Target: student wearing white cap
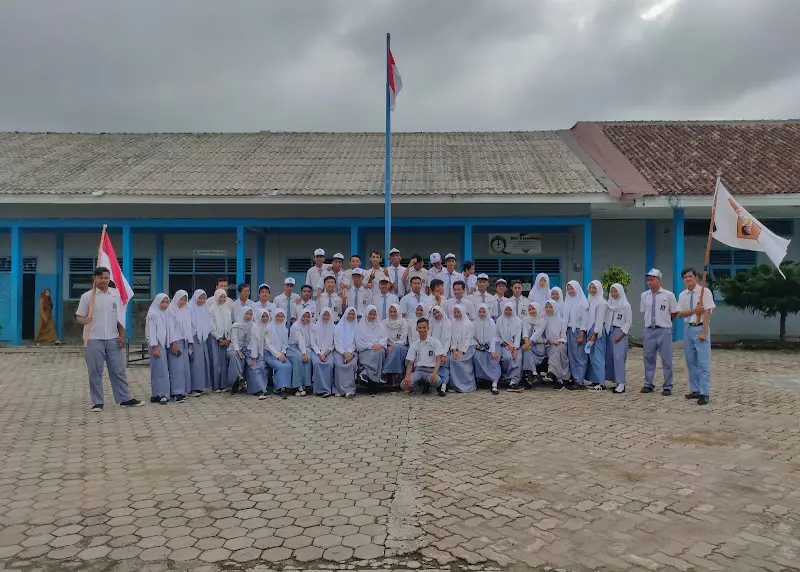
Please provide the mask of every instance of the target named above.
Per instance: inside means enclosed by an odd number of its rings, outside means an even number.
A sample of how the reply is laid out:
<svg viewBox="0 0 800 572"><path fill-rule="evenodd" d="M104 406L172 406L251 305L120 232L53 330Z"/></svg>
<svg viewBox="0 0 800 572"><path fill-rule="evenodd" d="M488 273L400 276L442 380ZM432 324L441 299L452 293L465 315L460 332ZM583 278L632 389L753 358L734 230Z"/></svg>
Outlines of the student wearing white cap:
<svg viewBox="0 0 800 572"><path fill-rule="evenodd" d="M346 307L351 307L355 309L359 320L363 317L366 308L372 304L373 291L364 286L364 276L365 272L359 268L353 269L351 276L352 285L347 291L347 298Z"/></svg>
<svg viewBox="0 0 800 572"><path fill-rule="evenodd" d="M318 284L322 277L322 274L330 269L330 265L325 264L325 253L324 249L319 248L314 251L314 265L307 271L306 275L305 284L308 284L314 287Z"/></svg>
<svg viewBox="0 0 800 572"><path fill-rule="evenodd" d="M501 308L506 299L505 294L507 290L507 281L501 277L496 280L495 285L496 294L494 295L495 303L494 307L492 309L493 312L492 317L496 321L499 317Z"/></svg>
<svg viewBox="0 0 800 572"><path fill-rule="evenodd" d="M378 318L381 322L389 317L388 313L389 307L393 304L399 304L399 301L396 295L390 292L390 281L388 277L382 276L379 283L379 290L377 294L373 294L372 302L376 307Z"/></svg>
<svg viewBox="0 0 800 572"><path fill-rule="evenodd" d="M278 296L274 299L274 303L277 309L282 309L285 314L285 326L288 330L291 326L291 323L297 319L297 316L294 307L296 303L300 300L300 296L293 292L296 283L293 277L287 277L284 282L283 293Z"/></svg>
<svg viewBox="0 0 800 572"><path fill-rule="evenodd" d="M649 289L641 295L640 311L644 314L643 346L645 377L642 393L650 393L654 391L654 377L658 353L661 357L664 379L662 394L670 397L673 383L672 321L677 314L678 308L677 301L673 293L661 287L662 273L657 269L653 268L646 275L646 279Z"/></svg>
<svg viewBox="0 0 800 572"><path fill-rule="evenodd" d="M270 300L271 294L270 285L263 283L259 285L257 292L258 298L254 303L254 308L270 312L270 316L275 311L276 307L274 303Z"/></svg>
<svg viewBox="0 0 800 572"><path fill-rule="evenodd" d="M455 270L456 264L456 258L454 254L449 253L444 257L446 267L443 272L437 277L444 282L444 293L446 298L451 298L454 296L453 291L453 284L459 281L463 282L466 286L466 281L463 275Z"/></svg>
<svg viewBox="0 0 800 572"><path fill-rule="evenodd" d="M319 294L324 290L324 279L331 274L335 279L335 292L341 296L350 284L342 267L343 265L344 258L342 254L337 252L333 256L332 263L328 269L328 270L322 272L320 279L316 284L316 293Z"/></svg>
<svg viewBox="0 0 800 572"><path fill-rule="evenodd" d="M445 273L445 269L442 264L442 257L438 252L434 252L429 256L430 267L427 272L428 282L429 286L432 280L437 279L441 279L441 274Z"/></svg>
<svg viewBox="0 0 800 572"><path fill-rule="evenodd" d="M476 282L477 291L469 297L470 300L476 310L482 304L487 304L489 311L489 317L493 317L497 312L498 301L496 297L488 292L489 278L487 274L482 273L477 275Z"/></svg>
<svg viewBox="0 0 800 572"><path fill-rule="evenodd" d="M411 257L409 264L402 277L402 281L407 285L407 292L412 290L411 285L412 279L416 276L420 277L422 293L426 293L429 283L428 270L424 268L424 259L420 254L414 253Z"/></svg>
<svg viewBox="0 0 800 572"><path fill-rule="evenodd" d="M401 265L401 256L400 251L396 248L392 248L389 252L389 259L390 265L386 268L390 281L390 291L400 299L408 292L404 278L406 274L406 267Z"/></svg>
<svg viewBox="0 0 800 572"><path fill-rule="evenodd" d="M409 280L410 291L401 299L400 304L401 311L404 318L408 319L414 316L417 305L421 304L432 305L430 298L424 291L423 279L418 275L414 275ZM416 332L415 328L411 330Z"/></svg>

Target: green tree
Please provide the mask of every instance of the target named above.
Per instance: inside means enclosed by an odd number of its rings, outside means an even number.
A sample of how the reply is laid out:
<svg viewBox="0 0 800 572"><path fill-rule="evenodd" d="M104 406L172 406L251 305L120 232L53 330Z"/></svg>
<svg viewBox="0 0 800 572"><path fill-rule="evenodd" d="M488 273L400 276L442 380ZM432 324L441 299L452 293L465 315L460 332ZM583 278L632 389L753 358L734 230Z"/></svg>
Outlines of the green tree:
<svg viewBox="0 0 800 572"><path fill-rule="evenodd" d="M625 269L619 266L609 266L604 272L600 279L600 281L605 291L608 292L614 283L618 283L627 289L632 282L632 277Z"/></svg>
<svg viewBox="0 0 800 572"><path fill-rule="evenodd" d="M786 277L785 280L773 265L764 264L755 266L731 278L714 280L714 287L722 293L725 303L736 308L762 314L766 317L780 316L780 341L784 342L786 338L786 319L788 315L800 313L800 263L784 262L780 267Z"/></svg>

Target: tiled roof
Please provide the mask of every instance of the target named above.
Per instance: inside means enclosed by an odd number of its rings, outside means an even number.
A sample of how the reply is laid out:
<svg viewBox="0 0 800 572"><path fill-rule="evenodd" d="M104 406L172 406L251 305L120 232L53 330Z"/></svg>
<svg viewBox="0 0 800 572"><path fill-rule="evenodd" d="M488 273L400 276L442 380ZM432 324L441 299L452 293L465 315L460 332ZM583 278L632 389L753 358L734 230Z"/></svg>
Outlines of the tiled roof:
<svg viewBox="0 0 800 572"><path fill-rule="evenodd" d="M602 131L659 194L696 195L709 195L713 193L717 168L721 170L723 182L732 193L740 195L800 193L800 120L783 121L729 122L643 122L597 123Z"/></svg>
<svg viewBox="0 0 800 572"><path fill-rule="evenodd" d="M259 196L380 195L384 192L384 133L261 133L217 134L90 134L0 133L0 195L78 195L101 191L117 195L184 196ZM404 195L492 194L498 195L604 193L605 189L555 132L466 132L458 133L397 133L392 135L392 193Z"/></svg>

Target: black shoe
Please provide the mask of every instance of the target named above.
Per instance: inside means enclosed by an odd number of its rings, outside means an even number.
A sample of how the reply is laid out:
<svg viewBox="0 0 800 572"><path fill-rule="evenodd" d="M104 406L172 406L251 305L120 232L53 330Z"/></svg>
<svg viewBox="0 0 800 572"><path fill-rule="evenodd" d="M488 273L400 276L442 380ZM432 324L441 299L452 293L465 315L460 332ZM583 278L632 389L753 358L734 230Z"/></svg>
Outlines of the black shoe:
<svg viewBox="0 0 800 572"><path fill-rule="evenodd" d="M708 396L703 396L701 395L697 401L697 404L700 405L707 405L709 402L710 401Z"/></svg>
<svg viewBox="0 0 800 572"><path fill-rule="evenodd" d="M153 396L150 398L150 402L153 403L159 403L160 401L160 397L158 396Z"/></svg>
<svg viewBox="0 0 800 572"><path fill-rule="evenodd" d="M522 393L524 390L520 386L515 384L516 385L510 385L507 389L508 392L515 393Z"/></svg>
<svg viewBox="0 0 800 572"><path fill-rule="evenodd" d="M651 387L648 387L646 386L641 389L641 393L651 393L655 390Z"/></svg>
<svg viewBox="0 0 800 572"><path fill-rule="evenodd" d="M194 390L190 393L195 396L200 396L204 394L205 393L201 390Z"/></svg>
<svg viewBox="0 0 800 572"><path fill-rule="evenodd" d="M497 387L492 387L491 389L491 393L494 395L499 395L499 391Z"/></svg>
<svg viewBox="0 0 800 572"><path fill-rule="evenodd" d="M437 390L437 393L439 397L446 397L447 394L446 391L445 387L440 385Z"/></svg>
<svg viewBox="0 0 800 572"><path fill-rule="evenodd" d="M553 373L548 373L547 377L550 381L552 383L558 385L560 384L563 388L563 383L561 383Z"/></svg>
<svg viewBox="0 0 800 572"><path fill-rule="evenodd" d="M671 389L669 389L665 388L664 390L663 388L662 395L665 396L671 396L672 394L672 393Z"/></svg>
<svg viewBox="0 0 800 572"><path fill-rule="evenodd" d="M557 390L561 390L565 389L565 385L563 382L556 380L552 383L554 383L554 389Z"/></svg>
<svg viewBox="0 0 800 572"><path fill-rule="evenodd" d="M612 394L620 394L625 393L626 389L624 386L621 391L617 391L617 387L612 390L611 391Z"/></svg>
<svg viewBox="0 0 800 572"><path fill-rule="evenodd" d="M569 390L575 391L576 390L587 390L587 388L584 384L572 383L566 388Z"/></svg>
<svg viewBox="0 0 800 572"><path fill-rule="evenodd" d="M129 407L138 407L143 405L140 400L135 399L131 399L120 403L120 406ZM102 409L102 405L100 405L101 410Z"/></svg>
<svg viewBox="0 0 800 572"><path fill-rule="evenodd" d="M98 404L93 406L92 405L91 411L94 412L102 412L103 410L103 404Z"/></svg>
<svg viewBox="0 0 800 572"><path fill-rule="evenodd" d="M174 401L179 403L184 401L185 400L185 396L183 395L174 395L176 396L172 396L172 398Z"/></svg>
<svg viewBox="0 0 800 572"><path fill-rule="evenodd" d="M690 393L685 395L686 400L697 399L700 397L700 394L696 392L692 392Z"/></svg>

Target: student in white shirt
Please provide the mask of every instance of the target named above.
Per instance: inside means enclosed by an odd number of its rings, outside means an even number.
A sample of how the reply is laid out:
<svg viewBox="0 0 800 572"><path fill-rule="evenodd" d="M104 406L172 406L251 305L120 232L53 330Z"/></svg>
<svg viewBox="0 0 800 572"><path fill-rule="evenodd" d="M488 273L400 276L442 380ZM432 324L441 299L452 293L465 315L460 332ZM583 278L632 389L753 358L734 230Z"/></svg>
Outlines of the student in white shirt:
<svg viewBox="0 0 800 572"><path fill-rule="evenodd" d="M437 390L439 396L445 396L446 392L442 390L441 381L438 374L441 362L445 355L441 343L435 338L429 337L429 323L427 319L422 318L417 321L416 330L420 340L411 345L406 358L407 364L405 377L402 382L402 387L408 392L421 392L424 386Z"/></svg>
<svg viewBox="0 0 800 572"><path fill-rule="evenodd" d="M254 308L263 310L269 312L271 314L275 311L276 307L274 303L270 301L271 294L270 285L263 283L258 286L258 299L254 303Z"/></svg>
<svg viewBox="0 0 800 572"><path fill-rule="evenodd" d="M488 292L489 279L487 275L482 273L476 276L476 292L469 296L469 298L476 310L482 304L486 304L488 308L490 317L497 313L497 298Z"/></svg>
<svg viewBox="0 0 800 572"><path fill-rule="evenodd" d="M385 276L380 279L379 286L379 290L378 294L373 296L373 303L376 307L378 314L378 318L381 322L388 318L388 313L389 307L393 304L400 304L397 296L389 291L390 285L389 279Z"/></svg>
<svg viewBox="0 0 800 572"><path fill-rule="evenodd" d="M288 277L284 280L283 293L277 296L274 301L276 308L284 310L284 322L282 326L289 330L291 324L298 318L294 310L294 305L300 300L300 296L293 291L296 284L294 278ZM273 322L274 320L274 311L273 313Z"/></svg>
<svg viewBox="0 0 800 572"><path fill-rule="evenodd" d="M370 254L370 268L364 272L366 281L365 286L373 290L373 294L377 294L379 290L379 285L381 278L386 277L388 281L388 274L385 268L381 266L382 258L381 254L377 251L373 250Z"/></svg>
<svg viewBox="0 0 800 572"><path fill-rule="evenodd" d="M495 300L492 309L493 312L492 317L495 321L499 318L502 304L507 299L505 295L507 291L507 281L502 278L498 278L495 283L495 290L496 292L494 296Z"/></svg>
<svg viewBox="0 0 800 572"><path fill-rule="evenodd" d="M317 305L314 299L312 298L313 290L310 285L307 284L302 286L301 291L301 299L295 303L295 315L299 317L304 310L310 310L312 325L316 319L316 315Z"/></svg>
<svg viewBox="0 0 800 572"><path fill-rule="evenodd" d="M511 286L512 292L512 296L506 300L511 306L514 312L514 315L518 317L522 320L527 314L527 308L529 301L526 297L522 295L522 283L518 280L514 280Z"/></svg>
<svg viewBox="0 0 800 572"><path fill-rule="evenodd" d="M400 299L408 292L407 283L404 278L407 268L401 265L401 255L399 249L392 248L389 253L389 260L390 264L386 269L390 282L390 291Z"/></svg>
<svg viewBox="0 0 800 572"><path fill-rule="evenodd" d="M463 265L463 271L462 273L465 279L466 285L466 293L468 297L477 291L477 279L475 275L475 267L473 261L466 261Z"/></svg>
<svg viewBox="0 0 800 572"><path fill-rule="evenodd" d="M457 304L463 306L463 312L467 315L464 317L470 321L474 321L476 316L476 310L474 305L470 299L466 296L465 289L465 282L458 280L453 285L453 297L446 300L444 306L447 313L448 317L453 318L453 310Z"/></svg>
<svg viewBox="0 0 800 572"><path fill-rule="evenodd" d="M688 399L697 399L698 405L704 405L709 403L711 387L710 356L711 351L710 342L710 321L712 311L715 307L712 291L708 288L701 288L697 283L697 272L692 268L687 268L682 271L682 277L686 289L680 293L678 304L678 317L684 318L684 351L689 377L690 393L684 396ZM704 336L702 331L705 324L706 332Z"/></svg>
<svg viewBox="0 0 800 572"><path fill-rule="evenodd" d="M404 318L412 317L418 304L430 304L430 297L423 292L423 282L420 276L416 275L411 277L409 281L410 291L401 299L400 304L401 311Z"/></svg>
<svg viewBox="0 0 800 572"><path fill-rule="evenodd" d="M372 304L373 291L367 288L363 285L364 279L364 271L359 268L353 270L351 277L353 286L347 290L347 302L346 307L351 307L355 308L359 320L364 316L366 308Z"/></svg>
<svg viewBox="0 0 800 572"><path fill-rule="evenodd" d="M250 287L245 283L241 283L237 286L238 298L233 303L231 307L231 314L232 322L236 322L240 310L247 308L255 309L255 305L253 301L249 299L250 293Z"/></svg>
<svg viewBox="0 0 800 572"><path fill-rule="evenodd" d="M644 315L643 347L645 376L644 386L640 392L645 393L650 393L654 391L654 376L656 368L656 354L660 355L663 369L664 381L662 388L662 394L669 397L672 393L673 377L672 321L678 313L677 301L673 293L661 287L662 273L657 269L653 268L647 273L646 278L649 289L643 293L641 297L640 310Z"/></svg>
<svg viewBox="0 0 800 572"><path fill-rule="evenodd" d="M331 309L333 314L334 323L338 323L342 310L342 300L340 295L336 293L336 278L330 274L324 277L324 289L320 294L317 301L317 305L321 307L326 307Z"/></svg>
<svg viewBox="0 0 800 572"><path fill-rule="evenodd" d="M424 261L421 255L417 253L413 254L405 271L401 279L408 285L409 289L414 290L411 287L411 281L415 276L420 278L422 292L429 293L428 286L428 270L424 268Z"/></svg>
<svg viewBox="0 0 800 572"><path fill-rule="evenodd" d="M350 286L349 282L346 276L345 272L342 268L343 262L343 255L340 253L335 253L332 260L332 263L328 271L323 272L320 280L316 286L316 290L319 294L324 288L324 279L329 275L335 277L335 292L338 294L343 295L345 290Z"/></svg>
<svg viewBox="0 0 800 572"><path fill-rule="evenodd" d="M361 270L361 259L360 255L356 254L352 254L349 261L350 267L349 269L345 271L345 276L351 285L353 281L352 277L354 270L358 269Z"/></svg>
<svg viewBox="0 0 800 572"><path fill-rule="evenodd" d="M441 279L441 274L445 273L445 270L442 264L442 260L441 256L438 252L434 252L429 256L430 267L427 272L428 281L429 285L432 280L437 279Z"/></svg>
<svg viewBox="0 0 800 572"><path fill-rule="evenodd" d="M314 251L314 265L307 271L306 276L305 283L315 288L321 279L323 274L330 269L330 265L325 264L325 250L319 248Z"/></svg>
<svg viewBox="0 0 800 572"><path fill-rule="evenodd" d="M458 281L464 282L466 285L466 281L463 275L455 270L456 262L456 258L454 254L448 253L445 257L446 268L443 272L439 274L438 278L444 282L444 293L447 298L453 298L453 284Z"/></svg>
<svg viewBox="0 0 800 572"><path fill-rule="evenodd" d="M616 383L615 393L624 393L626 381L626 365L629 346L628 335L632 322L632 309L628 302L624 288L620 283L613 283L609 292L607 323L611 325L606 344L606 379Z"/></svg>
<svg viewBox="0 0 800 572"><path fill-rule="evenodd" d="M429 305L433 306L437 305L443 308L447 300L447 299L444 293L444 282L438 278L433 278L430 283L430 287L431 293L429 299Z"/></svg>

